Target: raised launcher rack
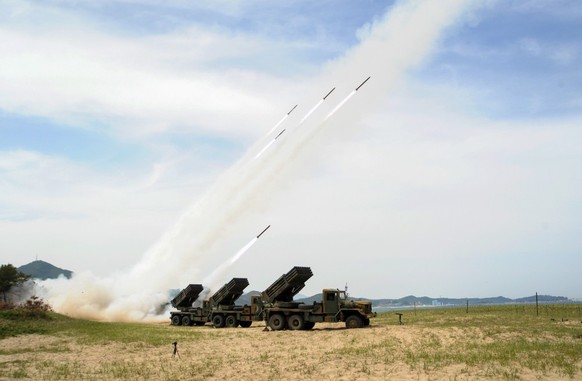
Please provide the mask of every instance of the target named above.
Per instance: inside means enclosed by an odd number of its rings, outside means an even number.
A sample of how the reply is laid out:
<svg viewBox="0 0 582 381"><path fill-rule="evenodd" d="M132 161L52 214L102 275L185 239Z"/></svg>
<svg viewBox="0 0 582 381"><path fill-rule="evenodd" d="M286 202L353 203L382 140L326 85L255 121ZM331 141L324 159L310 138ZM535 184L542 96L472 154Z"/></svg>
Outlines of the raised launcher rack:
<svg viewBox="0 0 582 381"><path fill-rule="evenodd" d="M215 307L219 305L227 306L234 305L235 301L242 295L244 290L249 284L248 279L246 278L234 278L218 290L215 294L210 297L209 301L210 305Z"/></svg>
<svg viewBox="0 0 582 381"><path fill-rule="evenodd" d="M175 297L171 301L172 306L178 309L190 308L199 295L203 290L203 286L200 284L190 284L185 288Z"/></svg>
<svg viewBox="0 0 582 381"><path fill-rule="evenodd" d="M303 267L295 266L288 273L284 274L278 279L262 293L262 298L264 303L283 302L292 302L294 297L299 291L305 287L305 282L314 275L309 267Z"/></svg>

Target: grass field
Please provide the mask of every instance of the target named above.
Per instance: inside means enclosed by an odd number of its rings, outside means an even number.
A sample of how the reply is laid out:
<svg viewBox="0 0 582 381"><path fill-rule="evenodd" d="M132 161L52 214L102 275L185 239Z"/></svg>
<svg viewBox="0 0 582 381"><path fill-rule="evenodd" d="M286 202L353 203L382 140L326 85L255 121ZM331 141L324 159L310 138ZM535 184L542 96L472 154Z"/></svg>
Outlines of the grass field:
<svg viewBox="0 0 582 381"><path fill-rule="evenodd" d="M486 379L527 380L582 380L582 305L541 305L537 316L535 305L482 307L460 308L445 308L411 311L381 312L369 328L350 330L343 328L343 324L320 324L310 331L289 331L265 332L263 323L255 324L250 328L216 329L209 327L175 327L165 323L107 323L78 320L52 313L31 316L13 311L0 311L0 379L65 380L204 380L212 379L295 380L376 380L393 379L416 380L473 380ZM179 356L172 357L172 341L178 341ZM395 312L403 313L401 326Z"/></svg>

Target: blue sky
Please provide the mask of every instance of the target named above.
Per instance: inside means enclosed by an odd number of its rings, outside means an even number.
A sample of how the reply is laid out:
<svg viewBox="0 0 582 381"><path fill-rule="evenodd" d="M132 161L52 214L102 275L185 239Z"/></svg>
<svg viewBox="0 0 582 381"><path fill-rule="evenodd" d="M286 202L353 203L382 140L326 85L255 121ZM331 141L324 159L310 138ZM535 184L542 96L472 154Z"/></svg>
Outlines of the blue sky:
<svg viewBox="0 0 582 381"><path fill-rule="evenodd" d="M190 207L214 192L213 203L199 208L209 214L180 226L183 237L202 234L209 239L171 250L190 271L162 284L176 288L202 277L233 254L268 223L274 226L224 277L248 275L252 288L261 289L294 264L311 266L315 274L305 292L314 294L323 287L342 287L347 281L353 293L373 297L398 297L410 294L453 297L526 296L536 292L581 297L582 283L575 269L581 268L582 176L582 111L582 5L575 1L447 1L436 7L424 1L299 2L237 1L221 2L155 1L0 1L0 261L22 265L38 257L63 267L109 277L112 262L120 272L139 264ZM230 168L245 155L265 143L264 136L295 103L300 105L287 125L286 139L257 168L250 165L257 177L237 175ZM320 111L332 108L370 74L373 78L326 124L316 112L303 132L291 128L334 85L337 89ZM237 189L231 195L223 191L230 186Z"/></svg>

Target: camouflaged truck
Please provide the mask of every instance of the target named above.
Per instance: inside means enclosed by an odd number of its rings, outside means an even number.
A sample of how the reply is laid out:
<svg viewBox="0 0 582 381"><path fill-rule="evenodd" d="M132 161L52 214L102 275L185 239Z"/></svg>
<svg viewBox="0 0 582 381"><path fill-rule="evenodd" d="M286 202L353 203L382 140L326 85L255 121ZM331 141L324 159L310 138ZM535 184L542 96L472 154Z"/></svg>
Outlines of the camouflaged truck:
<svg viewBox="0 0 582 381"><path fill-rule="evenodd" d="M310 267L295 267L283 275L262 293L262 314L267 326L273 330L291 329L296 330L307 330L313 328L316 322L345 322L347 328L361 328L370 324L370 318L377 316L372 310L371 302L365 301L353 301L348 299L346 292L338 289L323 289L321 302L314 302L310 304L301 303L293 301L293 297L305 286L305 282L313 275Z"/></svg>
<svg viewBox="0 0 582 381"><path fill-rule="evenodd" d="M182 290L170 302L173 307L179 309L176 311L170 311L170 319L172 324L177 326L182 325L189 326L194 324L199 325L204 325L207 321L206 313L199 307L193 307L193 303L198 299L199 295L204 289L201 284L190 284Z"/></svg>
<svg viewBox="0 0 582 381"><path fill-rule="evenodd" d="M173 325L182 325L186 326L197 325L203 325L210 321L215 328L231 327L232 328L239 326L245 328L250 327L253 321L258 321L262 320L261 310L257 310L260 306L260 297L256 296L251 306L247 305L241 306L235 304L236 300L241 296L244 290L249 284L247 278L233 278L207 300L203 301L201 306L193 308L192 304L196 301L203 289L203 286L198 284L191 284L179 293L171 302L172 306L178 309L178 311L171 311L170 319Z"/></svg>
<svg viewBox="0 0 582 381"><path fill-rule="evenodd" d="M238 306L234 304L249 284L247 278L234 278L226 284L207 300L203 301L199 307L192 306L203 290L203 286L198 284L191 284L179 293L171 302L178 311L171 311L171 324L179 326L204 325L210 321L215 328L230 327L250 327L253 321L265 321L267 326L274 330L290 329L294 330L311 329L318 322L345 322L347 328L361 328L370 324L370 318L377 316L372 310L371 303L366 301L353 301L348 299L346 292L336 289L324 289L322 293L322 301L311 304L300 303L293 300L294 296L305 287L305 282L313 276L311 268L296 266L279 278L260 295L251 296L251 305Z"/></svg>

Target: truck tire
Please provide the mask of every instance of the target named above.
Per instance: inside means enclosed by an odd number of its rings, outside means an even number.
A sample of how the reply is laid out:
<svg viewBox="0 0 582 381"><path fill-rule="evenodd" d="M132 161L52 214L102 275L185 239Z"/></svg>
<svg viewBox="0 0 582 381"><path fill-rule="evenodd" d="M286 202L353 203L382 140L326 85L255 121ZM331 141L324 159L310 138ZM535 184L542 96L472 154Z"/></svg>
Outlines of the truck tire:
<svg viewBox="0 0 582 381"><path fill-rule="evenodd" d="M225 320L223 315L216 315L212 318L212 322L215 328L223 328L225 325Z"/></svg>
<svg viewBox="0 0 582 381"><path fill-rule="evenodd" d="M295 314L290 316L289 316L287 321L288 327L292 330L299 330L303 329L304 325L304 319L301 315Z"/></svg>
<svg viewBox="0 0 582 381"><path fill-rule="evenodd" d="M247 328L251 326L252 325L252 321L240 321L239 323L242 328Z"/></svg>
<svg viewBox="0 0 582 381"><path fill-rule="evenodd" d="M177 326L181 325L181 319L179 315L173 315L171 319L172 326L173 325Z"/></svg>
<svg viewBox="0 0 582 381"><path fill-rule="evenodd" d="M351 315L345 320L346 328L352 329L350 328L362 328L363 326L363 321L361 317L357 315Z"/></svg>
<svg viewBox="0 0 582 381"><path fill-rule="evenodd" d="M228 315L225 320L225 323L226 327L232 328L236 328L239 324L238 320L235 315Z"/></svg>
<svg viewBox="0 0 582 381"><path fill-rule="evenodd" d="M189 316L186 315L182 317L182 321L181 322L183 326L191 326L192 324L192 322Z"/></svg>
<svg viewBox="0 0 582 381"><path fill-rule="evenodd" d="M278 314L273 314L269 319L268 324L271 329L276 331L284 329L286 321L283 315L276 313Z"/></svg>

